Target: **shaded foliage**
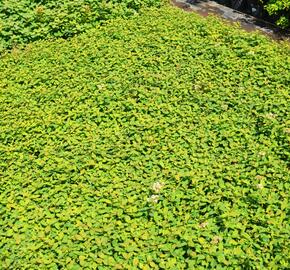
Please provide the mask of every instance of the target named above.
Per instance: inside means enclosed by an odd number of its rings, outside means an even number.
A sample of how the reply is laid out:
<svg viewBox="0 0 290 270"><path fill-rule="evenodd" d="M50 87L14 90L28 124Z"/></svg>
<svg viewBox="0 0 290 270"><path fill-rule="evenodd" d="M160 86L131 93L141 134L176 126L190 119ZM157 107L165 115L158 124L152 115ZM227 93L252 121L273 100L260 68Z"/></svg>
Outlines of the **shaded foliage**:
<svg viewBox="0 0 290 270"><path fill-rule="evenodd" d="M67 38L91 28L95 27L99 22L117 17L118 16L125 17L132 16L143 7L148 6L160 6L161 1L157 0L67 0L63 1L51 0L4 0L0 2L0 53L6 49L15 46L28 43L37 40L58 37Z"/></svg>
<svg viewBox="0 0 290 270"><path fill-rule="evenodd" d="M278 16L277 23L280 26L284 28L288 27L289 29L290 23L289 21L290 17L290 0L266 0L268 1L260 0L265 4L265 8L270 15L274 15Z"/></svg>

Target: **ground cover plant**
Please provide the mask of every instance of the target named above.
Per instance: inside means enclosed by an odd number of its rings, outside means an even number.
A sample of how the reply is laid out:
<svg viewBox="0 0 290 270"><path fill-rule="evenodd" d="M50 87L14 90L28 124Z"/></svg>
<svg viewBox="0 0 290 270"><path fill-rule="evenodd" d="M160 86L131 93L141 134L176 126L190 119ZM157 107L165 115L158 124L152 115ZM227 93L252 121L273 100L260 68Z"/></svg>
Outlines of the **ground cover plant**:
<svg viewBox="0 0 290 270"><path fill-rule="evenodd" d="M65 0L61 1L53 0L0 0L0 53L7 49L41 39L60 37L67 38L96 26L101 21L113 18L118 16L127 17L134 15L141 8L147 6L159 6L162 1L158 0Z"/></svg>
<svg viewBox="0 0 290 270"><path fill-rule="evenodd" d="M204 18L169 7L144 10L142 14L128 20L116 19L69 40L42 41L31 44L23 51L14 51L0 60L0 269L289 269L289 203L290 133L289 46L269 41L264 37L234 29L213 18Z"/></svg>

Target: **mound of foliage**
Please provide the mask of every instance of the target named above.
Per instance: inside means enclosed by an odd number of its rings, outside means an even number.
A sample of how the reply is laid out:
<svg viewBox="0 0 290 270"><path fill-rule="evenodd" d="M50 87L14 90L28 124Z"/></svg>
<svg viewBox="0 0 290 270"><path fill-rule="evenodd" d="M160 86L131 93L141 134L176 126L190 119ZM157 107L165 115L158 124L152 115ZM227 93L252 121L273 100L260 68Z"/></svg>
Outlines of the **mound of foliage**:
<svg viewBox="0 0 290 270"><path fill-rule="evenodd" d="M21 52L15 50L0 62L0 258L2 269L249 269L289 269L289 204L290 132L289 47L271 42L262 36L248 34L232 28L213 18L206 19L167 6L158 10L150 9L129 20L116 19L69 40L41 41L34 43Z"/></svg>
<svg viewBox="0 0 290 270"><path fill-rule="evenodd" d="M282 27L285 28L289 28L290 24L290 20L289 22L290 16L290 0L271 0L265 1L261 0L264 4L265 2L265 8L270 15L274 15L278 16L277 24Z"/></svg>
<svg viewBox="0 0 290 270"><path fill-rule="evenodd" d="M141 8L147 6L160 6L161 0L65 0L61 1L53 0L0 0L0 53L6 49L11 47L45 38L62 37L67 38L96 26L100 21L110 19L118 16L125 17L133 15Z"/></svg>

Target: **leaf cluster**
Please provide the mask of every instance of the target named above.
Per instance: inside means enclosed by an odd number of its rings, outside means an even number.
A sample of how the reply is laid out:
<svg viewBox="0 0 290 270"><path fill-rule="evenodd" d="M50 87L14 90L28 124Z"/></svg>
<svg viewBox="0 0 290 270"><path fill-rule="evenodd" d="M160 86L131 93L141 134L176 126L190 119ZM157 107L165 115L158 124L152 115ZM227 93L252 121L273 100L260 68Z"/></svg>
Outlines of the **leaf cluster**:
<svg viewBox="0 0 290 270"><path fill-rule="evenodd" d="M61 1L53 0L4 0L0 2L0 53L7 49L41 39L53 38L57 37L68 38L92 28L96 27L100 22L120 16L125 18L135 14L143 7L156 6L160 6L162 0L79 0L65 0Z"/></svg>
<svg viewBox="0 0 290 270"><path fill-rule="evenodd" d="M290 1L288 0L261 0L261 2L263 2L265 6L266 11L270 14L268 15L275 15L277 18L277 25L278 25L284 28L289 28L290 24Z"/></svg>

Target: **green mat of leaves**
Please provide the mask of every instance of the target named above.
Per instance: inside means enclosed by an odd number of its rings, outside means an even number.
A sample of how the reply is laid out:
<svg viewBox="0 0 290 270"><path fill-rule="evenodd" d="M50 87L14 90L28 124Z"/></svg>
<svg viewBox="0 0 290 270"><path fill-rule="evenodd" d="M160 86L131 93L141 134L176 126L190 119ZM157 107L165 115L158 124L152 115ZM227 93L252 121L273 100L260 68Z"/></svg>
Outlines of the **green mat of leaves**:
<svg viewBox="0 0 290 270"><path fill-rule="evenodd" d="M259 35L245 33L213 18L203 19L196 15L167 7L159 10L149 9L129 20L117 19L89 32L68 40L42 41L30 45L23 51L14 51L0 61L0 269L289 269L289 245L290 91L289 87L290 71L289 46L272 42Z"/></svg>
<svg viewBox="0 0 290 270"><path fill-rule="evenodd" d="M129 17L137 13L142 7L158 7L166 1L164 0L60 0L0 0L0 54L11 48L37 40L59 37L68 38L92 28L99 24L102 21L118 17Z"/></svg>

